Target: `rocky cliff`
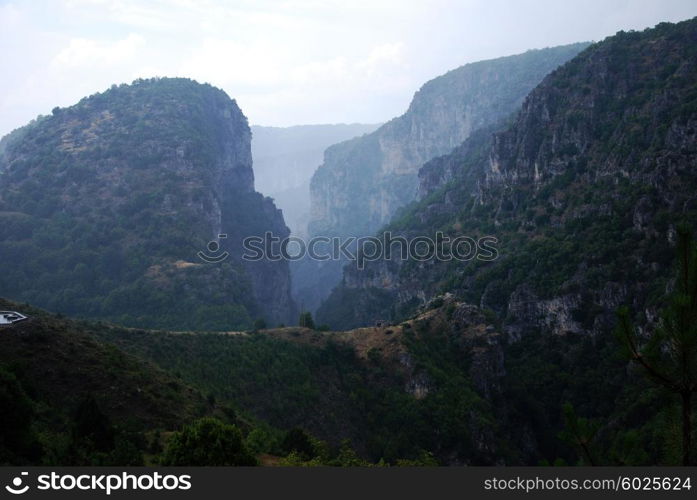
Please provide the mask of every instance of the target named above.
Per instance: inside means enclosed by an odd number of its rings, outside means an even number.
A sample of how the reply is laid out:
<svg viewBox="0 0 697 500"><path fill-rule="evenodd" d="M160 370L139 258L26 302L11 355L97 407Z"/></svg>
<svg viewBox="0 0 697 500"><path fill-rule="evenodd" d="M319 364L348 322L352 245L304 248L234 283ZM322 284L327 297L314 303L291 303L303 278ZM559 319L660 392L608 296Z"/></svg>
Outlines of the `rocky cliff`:
<svg viewBox="0 0 697 500"><path fill-rule="evenodd" d="M588 44L581 43L571 45L527 52L523 54L464 65L428 82L417 92L405 114L390 121L371 134L335 145L326 150L324 162L314 174L311 184L311 220L308 231L312 235L371 235L392 217L396 209L414 200L417 196L418 170L426 161L449 152L476 130L505 118L518 108L526 94L548 73L581 51Z"/></svg>
<svg viewBox="0 0 697 500"><path fill-rule="evenodd" d="M4 267L0 285L2 295L34 303L52 310L84 316L105 318L135 325L177 328L229 328L248 324L257 316L272 321L288 321L293 309L287 263L248 263L241 260L241 238L270 231L282 237L289 233L274 203L254 191L249 124L235 102L219 89L184 79L137 80L84 99L74 106L54 109L52 114L4 140L0 181L0 245ZM228 251L231 257L217 264L205 262L196 255L215 239L221 248L211 256L217 257Z"/></svg>

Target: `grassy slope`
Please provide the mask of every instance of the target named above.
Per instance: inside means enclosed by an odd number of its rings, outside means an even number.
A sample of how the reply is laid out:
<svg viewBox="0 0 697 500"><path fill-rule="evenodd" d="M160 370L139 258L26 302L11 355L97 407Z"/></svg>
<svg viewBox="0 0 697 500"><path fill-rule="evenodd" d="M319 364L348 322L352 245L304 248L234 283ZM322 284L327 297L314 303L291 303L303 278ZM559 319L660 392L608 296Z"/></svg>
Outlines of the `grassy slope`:
<svg viewBox="0 0 697 500"><path fill-rule="evenodd" d="M223 401L279 428L301 427L334 446L347 438L358 453L371 460L417 459L424 451L431 452L443 463L493 463L493 454L514 456L500 446L490 403L474 388L471 373L471 359L489 348L489 344L479 342L486 325L481 317L469 326L451 327L448 317L456 305L429 311L399 325L365 328L343 332L319 332L297 327L264 330L257 332L175 333L160 331L132 330L109 326L94 329L97 336L127 351L151 360Z"/></svg>

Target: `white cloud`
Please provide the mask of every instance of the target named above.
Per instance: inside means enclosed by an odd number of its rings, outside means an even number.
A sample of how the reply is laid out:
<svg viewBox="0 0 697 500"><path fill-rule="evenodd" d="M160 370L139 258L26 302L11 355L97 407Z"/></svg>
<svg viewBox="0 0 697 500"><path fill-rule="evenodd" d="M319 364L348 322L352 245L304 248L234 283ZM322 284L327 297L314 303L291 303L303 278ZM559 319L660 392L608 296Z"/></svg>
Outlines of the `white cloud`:
<svg viewBox="0 0 697 500"><path fill-rule="evenodd" d="M205 38L198 46L191 49L187 57L178 66L176 73L190 76L219 86L228 85L255 85L263 87L282 83L283 75L287 58L284 50L262 42L257 44L251 45L233 40L214 38Z"/></svg>
<svg viewBox="0 0 697 500"><path fill-rule="evenodd" d="M82 66L92 66L96 65L107 66L126 62L133 59L146 42L143 36L132 33L125 38L112 42L81 38L72 38L68 45L55 56L51 62L52 67L73 69Z"/></svg>
<svg viewBox="0 0 697 500"><path fill-rule="evenodd" d="M404 62L403 42L385 44L375 47L367 54L350 58L343 56L336 57L325 60L313 61L293 68L290 73L290 81L297 84L312 84L320 82L336 85L356 84L377 77L388 76L396 70L402 70L407 68Z"/></svg>
<svg viewBox="0 0 697 500"><path fill-rule="evenodd" d="M392 43L384 44L374 48L365 60L361 62L360 66L372 70L385 63L394 64L402 64L404 61L404 44L400 42L396 43Z"/></svg>

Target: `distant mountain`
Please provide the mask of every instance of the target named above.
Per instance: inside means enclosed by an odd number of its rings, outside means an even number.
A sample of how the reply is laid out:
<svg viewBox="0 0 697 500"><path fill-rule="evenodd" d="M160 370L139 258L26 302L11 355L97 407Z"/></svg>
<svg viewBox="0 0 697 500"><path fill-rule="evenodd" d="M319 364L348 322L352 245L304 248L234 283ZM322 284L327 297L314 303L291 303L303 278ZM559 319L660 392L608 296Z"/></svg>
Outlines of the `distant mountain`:
<svg viewBox="0 0 697 500"><path fill-rule="evenodd" d="M450 152L474 131L508 116L520 106L526 94L550 72L587 47L587 42L527 52L523 54L468 64L429 81L417 92L405 114L388 122L371 134L335 145L326 151L324 162L314 174L311 185L312 210L309 231L311 235L370 235L389 220L396 210L417 198L418 170L427 160Z"/></svg>
<svg viewBox="0 0 697 500"><path fill-rule="evenodd" d="M248 327L259 316L274 322L287 322L295 317L287 262L245 262L240 259L242 238L270 231L283 238L289 233L282 216L271 200L254 191L249 126L238 105L219 89L189 80L167 78L135 81L86 98L68 108L54 108L53 113L8 136L0 148L0 251L3 267L0 277L0 294L72 315L113 320L129 325L181 329L226 329ZM205 262L196 255L201 251L219 257L227 250L231 256L219 264ZM222 235L217 252L210 251L207 244Z"/></svg>
<svg viewBox="0 0 697 500"><path fill-rule="evenodd" d="M379 125L353 124L324 124L320 125L303 125L284 127L251 126L252 134L252 153L254 168L256 189L265 195L273 198L277 206L283 211L284 219L294 235L305 235L309 220L310 204L309 184L313 173L322 162L324 150L334 144L369 133L376 129Z"/></svg>

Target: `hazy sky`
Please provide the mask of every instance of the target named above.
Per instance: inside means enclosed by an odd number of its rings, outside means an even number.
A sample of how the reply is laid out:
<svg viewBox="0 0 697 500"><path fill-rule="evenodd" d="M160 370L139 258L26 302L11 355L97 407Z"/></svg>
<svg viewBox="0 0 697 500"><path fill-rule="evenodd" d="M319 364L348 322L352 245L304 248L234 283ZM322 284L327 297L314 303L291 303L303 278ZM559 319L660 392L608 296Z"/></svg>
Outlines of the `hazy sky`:
<svg viewBox="0 0 697 500"><path fill-rule="evenodd" d="M232 97L236 99L252 124L277 125L316 123L384 121L405 111L413 94L425 81L467 62L516 53L529 49L587 40L599 40L621 29L642 29L662 21L678 21L697 15L696 0L623 1L619 0L545 1L352 0L226 1L184 0L0 0L0 49L2 69L0 80L0 136L55 107L73 104L86 95L108 88L113 83L129 82L138 77L163 76L185 76L223 88Z"/></svg>

